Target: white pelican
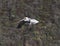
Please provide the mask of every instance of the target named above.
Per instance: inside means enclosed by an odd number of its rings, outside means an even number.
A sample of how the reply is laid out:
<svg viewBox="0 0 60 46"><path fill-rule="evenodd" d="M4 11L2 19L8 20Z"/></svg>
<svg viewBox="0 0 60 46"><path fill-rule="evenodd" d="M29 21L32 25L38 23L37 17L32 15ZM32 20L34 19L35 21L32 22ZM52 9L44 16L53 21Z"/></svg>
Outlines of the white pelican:
<svg viewBox="0 0 60 46"><path fill-rule="evenodd" d="M32 19L28 17L25 17L21 20L20 20L17 26L17 28L21 28L24 24L29 24L30 25L39 23L40 22L35 19Z"/></svg>

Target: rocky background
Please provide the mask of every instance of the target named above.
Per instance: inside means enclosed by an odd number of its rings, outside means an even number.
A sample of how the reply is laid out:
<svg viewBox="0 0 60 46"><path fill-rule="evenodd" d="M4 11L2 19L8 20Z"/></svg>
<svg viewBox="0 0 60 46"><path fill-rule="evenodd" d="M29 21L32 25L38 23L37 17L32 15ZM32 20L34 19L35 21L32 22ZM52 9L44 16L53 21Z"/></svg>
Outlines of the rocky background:
<svg viewBox="0 0 60 46"><path fill-rule="evenodd" d="M0 0L0 46L60 46L60 0ZM22 19L24 17L26 16L37 19L39 22L39 24L31 26L31 28L29 28L29 26L24 25L22 28L18 29L16 27L20 19Z"/></svg>

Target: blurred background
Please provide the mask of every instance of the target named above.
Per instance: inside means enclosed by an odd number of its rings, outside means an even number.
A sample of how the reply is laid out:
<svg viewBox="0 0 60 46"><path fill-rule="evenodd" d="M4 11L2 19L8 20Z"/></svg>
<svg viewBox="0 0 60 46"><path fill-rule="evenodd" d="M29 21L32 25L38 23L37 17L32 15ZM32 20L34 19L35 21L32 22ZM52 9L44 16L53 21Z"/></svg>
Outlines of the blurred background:
<svg viewBox="0 0 60 46"><path fill-rule="evenodd" d="M60 46L60 0L0 0L0 46ZM25 24L22 28L18 29L16 27L19 21L20 20L25 17L26 16L37 19L39 22L39 24L31 26L31 28L28 27L30 26L25 26Z"/></svg>

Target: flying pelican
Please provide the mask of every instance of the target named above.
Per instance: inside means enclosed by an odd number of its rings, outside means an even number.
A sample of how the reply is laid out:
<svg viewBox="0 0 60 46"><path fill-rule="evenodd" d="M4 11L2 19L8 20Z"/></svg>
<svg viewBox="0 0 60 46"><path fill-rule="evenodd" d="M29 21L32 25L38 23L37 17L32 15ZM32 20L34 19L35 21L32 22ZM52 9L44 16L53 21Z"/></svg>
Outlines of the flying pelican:
<svg viewBox="0 0 60 46"><path fill-rule="evenodd" d="M33 23L33 25L38 23L40 22L35 19L32 19L28 17L25 17L21 20L20 20L17 26L17 28L21 28L24 24L27 24L32 25Z"/></svg>

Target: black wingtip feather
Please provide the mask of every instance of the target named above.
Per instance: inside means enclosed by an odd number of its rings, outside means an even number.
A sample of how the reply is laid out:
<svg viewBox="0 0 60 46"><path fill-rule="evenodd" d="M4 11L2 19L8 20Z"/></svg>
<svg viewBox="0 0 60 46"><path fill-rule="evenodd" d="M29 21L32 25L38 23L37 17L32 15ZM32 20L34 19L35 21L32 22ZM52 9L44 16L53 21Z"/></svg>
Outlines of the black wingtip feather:
<svg viewBox="0 0 60 46"><path fill-rule="evenodd" d="M17 28L21 28L25 23L25 21L22 21L18 23Z"/></svg>

